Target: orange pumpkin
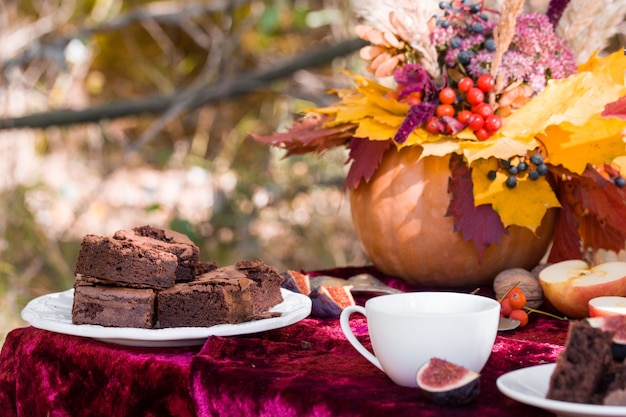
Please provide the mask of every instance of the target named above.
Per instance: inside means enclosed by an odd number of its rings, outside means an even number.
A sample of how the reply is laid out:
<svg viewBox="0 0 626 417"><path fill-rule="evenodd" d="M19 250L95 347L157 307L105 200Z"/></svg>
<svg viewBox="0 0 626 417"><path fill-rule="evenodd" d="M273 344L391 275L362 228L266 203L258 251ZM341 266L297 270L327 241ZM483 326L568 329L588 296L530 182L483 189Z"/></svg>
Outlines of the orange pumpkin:
<svg viewBox="0 0 626 417"><path fill-rule="evenodd" d="M480 262L473 243L464 241L462 234L453 230L453 218L446 215L450 199L447 191L450 174L449 157L428 156L419 161L421 149L417 147L407 147L398 151L392 150L387 152L375 174L369 182L360 184L350 195L352 219L358 236L372 263L382 272L422 285L449 287L460 287L490 284L498 273L506 269L516 267L530 269L537 265L546 252L554 231L556 213L549 210L536 234L527 228L511 226L498 244L491 245L484 253Z"/></svg>

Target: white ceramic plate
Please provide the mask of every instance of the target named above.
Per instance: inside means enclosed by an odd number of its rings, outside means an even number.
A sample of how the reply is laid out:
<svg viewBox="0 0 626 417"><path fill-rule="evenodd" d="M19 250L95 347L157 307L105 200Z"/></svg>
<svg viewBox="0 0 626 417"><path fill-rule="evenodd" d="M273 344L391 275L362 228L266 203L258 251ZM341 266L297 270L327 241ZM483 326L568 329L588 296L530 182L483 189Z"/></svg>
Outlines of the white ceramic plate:
<svg viewBox="0 0 626 417"><path fill-rule="evenodd" d="M307 296L282 289L283 302L275 306L271 311L282 312L282 316L235 324L223 324L210 327L185 327L161 329L122 328L93 325L76 325L72 323L71 316L74 289L46 295L31 300L22 311L22 318L33 326L38 328L71 335L87 337L118 344L151 347L168 347L202 345L210 335L227 336L250 334L280 328L293 324L307 317L311 311L311 300Z"/></svg>
<svg viewBox="0 0 626 417"><path fill-rule="evenodd" d="M497 386L500 391L507 396L520 402L547 410L559 416L579 417L604 416L626 416L626 406L608 406L576 403L551 400L545 398L549 387L550 379L556 364L545 364L521 369L504 374L497 379Z"/></svg>

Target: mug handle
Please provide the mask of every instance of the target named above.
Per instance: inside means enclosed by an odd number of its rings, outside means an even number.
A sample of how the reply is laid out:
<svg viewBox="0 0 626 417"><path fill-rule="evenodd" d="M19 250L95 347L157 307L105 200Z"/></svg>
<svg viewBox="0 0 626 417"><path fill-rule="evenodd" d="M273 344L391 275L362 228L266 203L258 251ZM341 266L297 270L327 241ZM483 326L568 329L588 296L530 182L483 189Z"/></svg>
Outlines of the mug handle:
<svg viewBox="0 0 626 417"><path fill-rule="evenodd" d="M375 366L384 372L384 371L378 359L358 341L351 328L349 323L350 317L353 313L359 313L367 317L365 308L360 306L348 306L341 312L340 319L340 325L343 332L350 344L364 357Z"/></svg>

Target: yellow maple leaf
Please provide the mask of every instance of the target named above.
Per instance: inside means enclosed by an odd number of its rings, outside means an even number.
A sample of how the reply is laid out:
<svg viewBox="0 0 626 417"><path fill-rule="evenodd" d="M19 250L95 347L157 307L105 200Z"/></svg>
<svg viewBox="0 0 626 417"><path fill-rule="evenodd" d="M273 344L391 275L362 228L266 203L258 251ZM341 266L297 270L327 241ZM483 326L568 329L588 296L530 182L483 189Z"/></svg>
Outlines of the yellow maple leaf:
<svg viewBox="0 0 626 417"><path fill-rule="evenodd" d="M442 157L453 153L458 152L458 142L453 139L445 139L441 140L424 143L423 142L421 146L423 150L421 154L420 159L428 156L438 156ZM409 141L411 138L409 136Z"/></svg>
<svg viewBox="0 0 626 417"><path fill-rule="evenodd" d="M598 76L603 77L607 77L607 82L611 82L616 84L620 84L624 83L624 74L626 70L626 54L625 56L621 50L604 57L598 57L596 53L590 57L586 63L579 65L578 70L580 72L592 72Z"/></svg>
<svg viewBox="0 0 626 417"><path fill-rule="evenodd" d="M538 144L534 139L526 140L520 140L500 135L496 135L485 141L461 141L458 145L462 150L469 165L479 159L488 159L491 157L502 159L508 159L514 156L523 156L530 150L536 148Z"/></svg>
<svg viewBox="0 0 626 417"><path fill-rule="evenodd" d="M626 57L621 56L621 52L602 58L593 58L587 66L583 65L587 70L573 75L564 79L550 80L545 90L536 96L520 109L507 118L501 130L502 135L521 139L544 133L548 126L569 123L576 126L581 126L588 122L593 116L601 113L607 103L615 101L626 94L623 75L626 70ZM616 75L619 71L622 75L621 79Z"/></svg>
<svg viewBox="0 0 626 417"><path fill-rule="evenodd" d="M400 148L418 145L420 146L424 146L427 144L433 144L436 142L448 142L447 137L439 134L432 134L422 128L417 128L412 132L404 143L397 146ZM455 151L458 150L458 144L457 142ZM456 143L456 140L452 140L452 142Z"/></svg>
<svg viewBox="0 0 626 417"><path fill-rule="evenodd" d="M626 153L626 146L622 132L626 127L626 121L618 119L606 119L597 115L584 125L579 127L565 123L559 126L552 126L547 129L545 135L540 135L539 139L549 151L546 161L555 166L562 165L569 170L578 174L582 174L588 164L594 165L611 162L618 157Z"/></svg>
<svg viewBox="0 0 626 417"><path fill-rule="evenodd" d="M371 118L367 118L360 121L357 129L354 134L355 137L360 138L367 138L371 140L388 140L392 138L397 130L397 126L391 126L385 123L381 123L378 119Z"/></svg>
<svg viewBox="0 0 626 417"><path fill-rule="evenodd" d="M408 112L410 107L408 103L399 102L395 100L388 99L381 95L379 91L375 89L371 89L368 87L363 87L358 89L358 90L368 102L369 105L376 106L382 110L396 115L400 115L405 116Z"/></svg>
<svg viewBox="0 0 626 417"><path fill-rule="evenodd" d="M391 91L391 89L380 84L373 80L361 75L356 74L346 70L342 71L355 80L359 86L363 87L367 87L372 90L377 92L379 95L384 96L387 92Z"/></svg>
<svg viewBox="0 0 626 417"><path fill-rule="evenodd" d="M348 123L359 125L354 136L374 140L391 140L406 116L410 107L407 103L402 103L395 100L386 98L386 94L392 90L362 76L350 74L359 86L353 90L335 90L342 100L338 104L312 110L317 113L328 115L329 119L324 126L330 127Z"/></svg>
<svg viewBox="0 0 626 417"><path fill-rule="evenodd" d="M372 114L379 112L379 108L372 106L366 104L362 106L339 106L336 110L334 121L336 123L356 123L362 121L362 120L371 118Z"/></svg>
<svg viewBox="0 0 626 417"><path fill-rule="evenodd" d="M475 205L490 204L500 217L505 226L516 225L535 231L540 224L547 210L553 207L560 207L559 202L546 179L542 177L535 181L530 180L527 175L519 176L516 188L508 188L505 183L508 175L501 171L497 171L496 178L492 180L488 178L488 172L497 169L498 161L494 158L477 160L471 165L472 171L472 180L474 187L474 193Z"/></svg>

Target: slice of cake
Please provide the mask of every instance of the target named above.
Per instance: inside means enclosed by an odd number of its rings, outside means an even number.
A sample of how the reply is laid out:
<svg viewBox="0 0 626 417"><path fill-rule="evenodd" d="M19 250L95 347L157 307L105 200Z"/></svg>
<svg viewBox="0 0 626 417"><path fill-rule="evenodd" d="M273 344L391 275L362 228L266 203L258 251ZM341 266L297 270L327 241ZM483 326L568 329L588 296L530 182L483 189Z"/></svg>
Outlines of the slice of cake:
<svg viewBox="0 0 626 417"><path fill-rule="evenodd" d="M168 288L174 285L178 266L178 259L176 255L156 248L152 245L130 240L112 238L93 235L85 235L82 241L75 267L75 274L103 279L124 284L133 284L148 288Z"/></svg>
<svg viewBox="0 0 626 417"><path fill-rule="evenodd" d="M158 292L157 301L158 328L182 327L207 327L219 324L235 324L250 320L253 314L251 291L253 282L237 271L218 269L202 275L192 282L186 283L179 283L171 288Z"/></svg>
<svg viewBox="0 0 626 417"><path fill-rule="evenodd" d="M176 278L176 282L187 282L193 280L196 274L195 269L199 261L199 249L186 235L170 230L146 226L136 227L131 230L121 230L116 232L113 237L115 239L133 242L139 246L148 247L173 254L177 257L178 263L175 274Z"/></svg>
<svg viewBox="0 0 626 417"><path fill-rule="evenodd" d="M623 364L619 365L614 363L611 350L612 340L612 334L591 326L586 320L579 320L570 322L565 348L558 357L555 369L551 377L547 399L580 403L601 404L620 367L623 368Z"/></svg>
<svg viewBox="0 0 626 417"><path fill-rule="evenodd" d="M260 260L253 261L239 261L231 267L243 273L246 277L254 282L252 289L252 296L253 310L255 314L264 312L283 301L283 299L280 288L284 277L279 273L275 267L266 264Z"/></svg>
<svg viewBox="0 0 626 417"><path fill-rule="evenodd" d="M139 289L115 287L96 285L76 285L74 291L74 298L72 312L72 323L77 324L88 324L114 327L153 328L156 320L155 309L156 293L151 289Z"/></svg>

